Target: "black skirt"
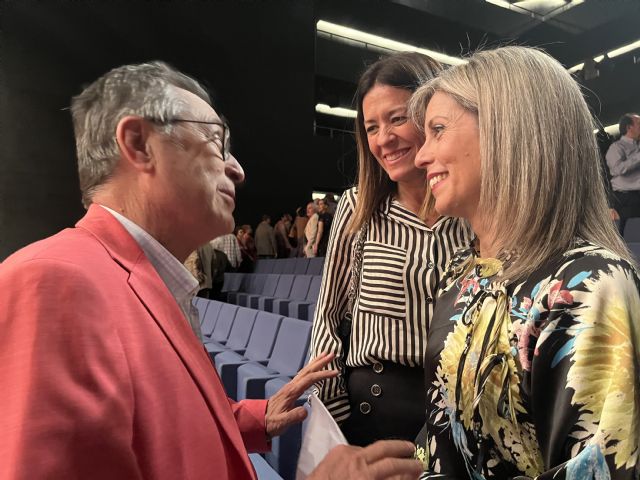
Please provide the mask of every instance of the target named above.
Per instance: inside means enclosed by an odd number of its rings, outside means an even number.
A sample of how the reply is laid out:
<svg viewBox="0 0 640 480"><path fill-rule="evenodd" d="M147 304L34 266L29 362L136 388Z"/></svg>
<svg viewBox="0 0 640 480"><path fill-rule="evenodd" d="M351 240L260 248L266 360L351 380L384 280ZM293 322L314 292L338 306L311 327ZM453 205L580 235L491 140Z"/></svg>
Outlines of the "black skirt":
<svg viewBox="0 0 640 480"><path fill-rule="evenodd" d="M382 439L400 439L413 441L425 422L425 404L424 369L420 367L407 367L391 362L377 362L370 366L347 369L347 385L351 410L351 416L342 424L342 429L350 445L365 446Z"/></svg>

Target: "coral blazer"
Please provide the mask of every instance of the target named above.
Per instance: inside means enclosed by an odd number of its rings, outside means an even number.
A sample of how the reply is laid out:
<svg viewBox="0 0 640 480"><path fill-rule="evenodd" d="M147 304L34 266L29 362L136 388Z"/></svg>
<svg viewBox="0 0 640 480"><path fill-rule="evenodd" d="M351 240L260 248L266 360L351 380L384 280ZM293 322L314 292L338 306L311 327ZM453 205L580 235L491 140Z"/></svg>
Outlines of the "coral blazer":
<svg viewBox="0 0 640 480"><path fill-rule="evenodd" d="M246 452L268 450L264 426L266 400L235 402L228 400L215 369L171 294L133 238L109 212L95 205L75 227L22 249L0 264L0 479L35 478L68 479L255 479L256 475Z"/></svg>

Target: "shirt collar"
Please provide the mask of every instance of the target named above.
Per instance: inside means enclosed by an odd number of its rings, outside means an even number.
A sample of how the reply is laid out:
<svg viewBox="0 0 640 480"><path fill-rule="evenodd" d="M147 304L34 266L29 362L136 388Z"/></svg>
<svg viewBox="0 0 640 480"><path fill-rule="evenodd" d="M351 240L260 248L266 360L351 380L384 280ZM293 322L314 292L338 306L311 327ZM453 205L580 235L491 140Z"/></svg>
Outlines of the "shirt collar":
<svg viewBox="0 0 640 480"><path fill-rule="evenodd" d="M134 239L138 244L179 305L184 309L186 305L190 302L197 291L199 286L198 282L192 274L188 271L184 265L153 237L143 229L135 223L119 213L103 205L99 205L112 214L122 225Z"/></svg>
<svg viewBox="0 0 640 480"><path fill-rule="evenodd" d="M379 207L379 211L384 215L389 217L400 223L408 224L414 227L428 232L437 231L444 227L453 221L452 217L440 216L430 228L414 213L401 204L392 193L386 199L382 201Z"/></svg>

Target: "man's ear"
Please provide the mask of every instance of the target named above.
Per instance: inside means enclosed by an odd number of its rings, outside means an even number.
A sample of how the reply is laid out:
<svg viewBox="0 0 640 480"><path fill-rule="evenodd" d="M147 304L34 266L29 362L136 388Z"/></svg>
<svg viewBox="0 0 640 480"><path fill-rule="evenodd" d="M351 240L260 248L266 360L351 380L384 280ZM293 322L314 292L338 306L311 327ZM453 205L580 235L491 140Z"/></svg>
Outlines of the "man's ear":
<svg viewBox="0 0 640 480"><path fill-rule="evenodd" d="M138 116L126 116L119 121L116 130L116 139L123 159L127 161L129 165L138 170L145 171L149 171L153 169L154 165L153 158L148 140L151 132L152 128L146 120Z"/></svg>

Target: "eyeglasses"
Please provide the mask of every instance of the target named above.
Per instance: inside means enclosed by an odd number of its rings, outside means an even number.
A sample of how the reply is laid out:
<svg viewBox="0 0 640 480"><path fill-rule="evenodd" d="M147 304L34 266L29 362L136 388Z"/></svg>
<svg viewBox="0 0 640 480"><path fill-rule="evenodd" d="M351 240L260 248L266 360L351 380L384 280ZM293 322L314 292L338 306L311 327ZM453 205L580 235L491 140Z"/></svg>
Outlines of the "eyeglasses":
<svg viewBox="0 0 640 480"><path fill-rule="evenodd" d="M207 134L207 140L213 142L219 149L223 160L226 161L230 158L230 131L228 125L222 122L216 121L193 120L177 118L164 120L153 118L148 118L146 119L160 125L166 125L176 123L192 123L209 125L213 125L212 131Z"/></svg>

